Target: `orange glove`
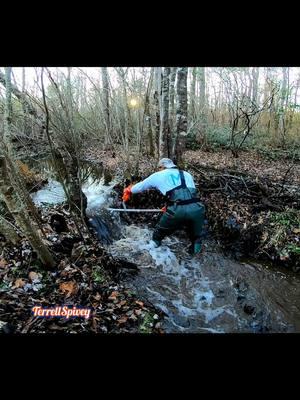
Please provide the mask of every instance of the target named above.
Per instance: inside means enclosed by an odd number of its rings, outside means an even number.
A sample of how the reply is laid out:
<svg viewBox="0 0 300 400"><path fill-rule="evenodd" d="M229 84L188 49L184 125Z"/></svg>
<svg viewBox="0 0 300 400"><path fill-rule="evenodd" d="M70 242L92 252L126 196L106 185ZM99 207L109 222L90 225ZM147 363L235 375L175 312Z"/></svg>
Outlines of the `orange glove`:
<svg viewBox="0 0 300 400"><path fill-rule="evenodd" d="M123 190L123 193L122 200L125 202L129 201L132 193L131 190L131 189L133 185L132 184L130 185Z"/></svg>
<svg viewBox="0 0 300 400"><path fill-rule="evenodd" d="M167 208L165 205L161 210L163 213L166 212Z"/></svg>

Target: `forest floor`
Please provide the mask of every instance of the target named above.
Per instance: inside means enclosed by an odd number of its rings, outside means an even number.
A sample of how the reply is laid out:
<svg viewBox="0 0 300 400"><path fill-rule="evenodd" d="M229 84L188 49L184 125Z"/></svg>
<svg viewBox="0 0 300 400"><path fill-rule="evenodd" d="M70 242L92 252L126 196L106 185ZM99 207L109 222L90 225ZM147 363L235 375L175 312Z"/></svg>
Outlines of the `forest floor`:
<svg viewBox="0 0 300 400"><path fill-rule="evenodd" d="M134 293L123 286L122 281L125 275L138 273L137 266L111 257L101 245L96 237L84 233L84 228L80 226L84 238L80 237L66 205L60 205L40 208L43 229L47 238L46 242L55 258L56 263L54 271L45 270L41 265L26 239L22 239L18 245L9 245L0 234L0 292L1 296L0 313L0 331L6 333L134 333L164 333L160 328L161 312L148 303L139 299ZM47 309L58 307L66 307L70 310L74 307L91 309L91 318L57 317L42 318L33 315L32 308L40 306Z"/></svg>
<svg viewBox="0 0 300 400"><path fill-rule="evenodd" d="M121 284L124 276L137 273L135 266L111 257L99 243L98 239L85 234L83 240L78 234L73 221L65 205L40 208L43 227L50 247L57 261L55 271L44 271L26 239L16 246L8 245L0 235L0 276L1 280L0 331L18 333L162 333L161 325L162 313L127 289ZM208 230L221 246L238 257L249 257L272 262L297 272L300 268L300 163L289 160L269 160L254 152L243 152L235 160L228 151L206 152L198 150L185 152L186 169L194 176L202 201L207 209ZM75 306L91 308L93 313L91 318L39 318L32 315L32 306L52 307L61 304L71 307ZM127 162L114 151L99 151L94 147L86 150L85 159L103 166L112 176L121 175L127 168ZM164 197L155 191L134 196L127 207L150 208L161 208L165 203ZM139 175L132 180L142 179L156 170L156 160L145 156L139 163ZM140 213L131 215L131 222L154 224L157 217ZM63 215L66 225L63 232L53 223L53 215ZM121 202L124 180L115 186ZM24 175L33 181L29 171L22 165Z"/></svg>

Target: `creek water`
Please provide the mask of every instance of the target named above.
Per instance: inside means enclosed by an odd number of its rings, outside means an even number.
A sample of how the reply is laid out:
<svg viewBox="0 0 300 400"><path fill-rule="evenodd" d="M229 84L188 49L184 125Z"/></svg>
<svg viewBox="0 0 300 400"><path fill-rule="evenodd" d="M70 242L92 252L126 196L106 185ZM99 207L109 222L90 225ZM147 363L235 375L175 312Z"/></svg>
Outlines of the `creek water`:
<svg viewBox="0 0 300 400"><path fill-rule="evenodd" d="M124 283L153 304L166 314L161 326L166 332L175 333L220 333L243 332L257 333L270 332L300 332L300 276L291 272L250 261L244 262L233 260L230 256L223 253L213 238L203 238L204 254L191 256L187 250L189 244L184 233L179 232L165 239L157 249L151 239L152 229L147 226L129 224L120 218L119 213L106 211L106 208L112 205L114 194L113 187L117 180L106 185L101 171L95 171L89 166L90 170L82 171L85 175L83 189L88 201L87 214L92 217L96 215L109 227L113 239L110 244L104 244L108 251L114 256L133 262L138 265L139 271L135 276L126 278ZM44 173L48 174L49 180L47 185L31 196L37 205L47 204L58 204L65 200L62 186L45 167Z"/></svg>

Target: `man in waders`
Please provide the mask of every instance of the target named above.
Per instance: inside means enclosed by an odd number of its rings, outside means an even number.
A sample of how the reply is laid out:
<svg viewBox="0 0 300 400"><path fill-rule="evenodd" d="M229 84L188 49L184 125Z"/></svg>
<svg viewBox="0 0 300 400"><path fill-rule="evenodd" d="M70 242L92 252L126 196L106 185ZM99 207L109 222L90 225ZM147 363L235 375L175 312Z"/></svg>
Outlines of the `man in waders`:
<svg viewBox="0 0 300 400"><path fill-rule="evenodd" d="M199 253L202 249L201 239L200 237L204 221L205 208L198 197L193 178L190 173L178 169L171 159L164 158L159 161L158 165L159 171L154 173L141 182L131 185L124 189L123 200L128 201L132 193L134 194L142 192L146 190L155 188L168 198L167 207L156 227L153 234L153 241L160 247L162 239L166 236L171 234L176 230L185 226L188 230L189 235L192 242L192 253Z"/></svg>

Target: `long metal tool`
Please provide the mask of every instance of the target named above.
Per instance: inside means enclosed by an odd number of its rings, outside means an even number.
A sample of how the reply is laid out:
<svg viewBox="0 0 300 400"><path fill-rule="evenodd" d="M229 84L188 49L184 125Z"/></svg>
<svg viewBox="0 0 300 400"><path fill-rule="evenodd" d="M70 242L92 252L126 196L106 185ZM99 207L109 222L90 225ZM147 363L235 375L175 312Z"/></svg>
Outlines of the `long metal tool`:
<svg viewBox="0 0 300 400"><path fill-rule="evenodd" d="M127 209L129 208L123 209L107 208L106 209L110 211L123 212L163 212L163 210L159 209Z"/></svg>

